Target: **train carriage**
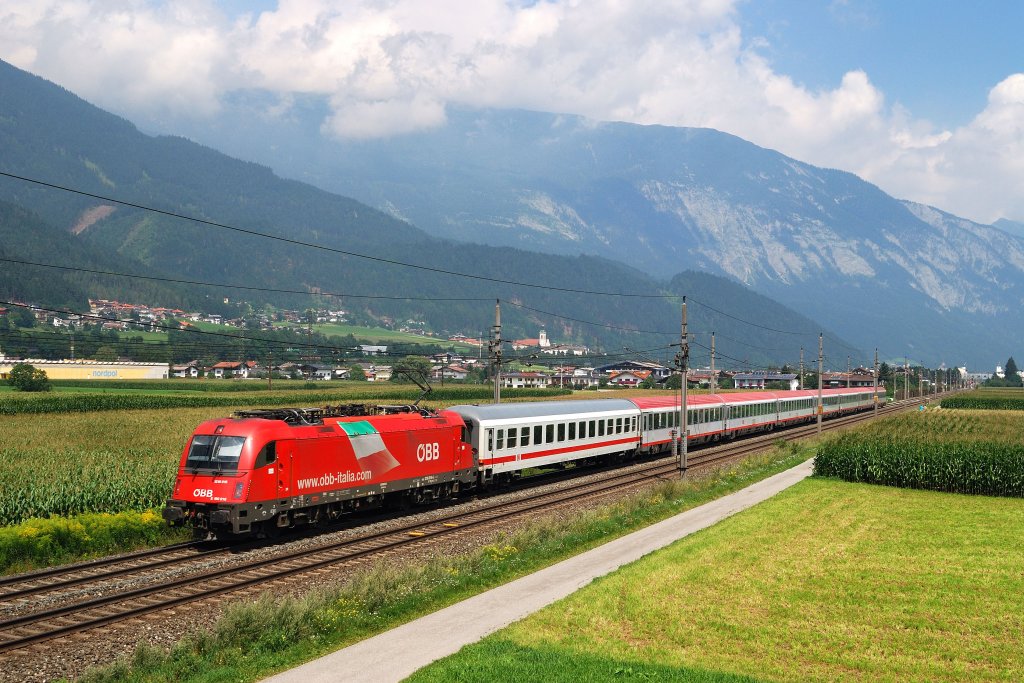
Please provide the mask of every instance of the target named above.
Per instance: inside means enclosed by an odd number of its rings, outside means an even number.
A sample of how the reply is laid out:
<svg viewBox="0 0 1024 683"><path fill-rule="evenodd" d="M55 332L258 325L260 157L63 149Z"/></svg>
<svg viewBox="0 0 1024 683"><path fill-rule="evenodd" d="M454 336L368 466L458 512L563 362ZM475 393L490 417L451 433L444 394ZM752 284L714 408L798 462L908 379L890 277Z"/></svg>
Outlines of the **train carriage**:
<svg viewBox="0 0 1024 683"><path fill-rule="evenodd" d="M447 410L458 414L465 421L469 440L479 464L481 484L508 479L529 468L550 466L568 462L635 452L640 442L638 420L640 412L631 401L617 399L453 406Z"/></svg>
<svg viewBox="0 0 1024 683"><path fill-rule="evenodd" d="M183 451L173 493L163 512L171 524L187 523L215 534L271 533L281 528L335 518L343 513L392 501L420 503L444 498L475 486L507 481L527 470L597 459L609 461L670 450L679 428L678 396L456 406L435 412L406 406L368 408L361 405L303 409L291 408L242 411L232 417L201 423ZM703 394L688 396L687 442L700 443L817 418L818 391L798 391ZM870 407L879 399L871 388L822 390L824 418Z"/></svg>
<svg viewBox="0 0 1024 683"><path fill-rule="evenodd" d="M641 442L639 449L643 454L670 451L673 437L679 433L679 396L662 396L660 397L641 397L629 399L641 412ZM688 435L690 444L719 439L724 431L724 404L721 395L700 394L688 397Z"/></svg>

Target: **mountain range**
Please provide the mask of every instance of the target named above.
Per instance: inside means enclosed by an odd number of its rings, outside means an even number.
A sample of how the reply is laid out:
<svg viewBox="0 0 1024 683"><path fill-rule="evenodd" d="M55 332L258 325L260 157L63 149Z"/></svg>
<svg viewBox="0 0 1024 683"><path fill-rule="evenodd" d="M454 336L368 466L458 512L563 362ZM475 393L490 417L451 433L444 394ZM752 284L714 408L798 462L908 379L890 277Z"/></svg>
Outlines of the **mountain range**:
<svg viewBox="0 0 1024 683"><path fill-rule="evenodd" d="M671 277L600 254L555 254L524 250L529 244L495 246L441 238L425 232L405 218L301 181L282 179L267 165L239 160L182 137L144 134L128 121L97 108L56 85L0 62L0 224L0 294L4 298L83 309L87 295L141 301L152 305L210 308L229 298L301 308L313 302L339 302L360 321L420 319L436 330L473 334L490 328L496 298L502 300L505 338L532 337L543 326L556 341L579 342L614 352L668 359L678 338L681 294L690 297L690 330L695 333L692 362L706 363L710 330L718 333L719 364L755 367L797 361L799 347L812 347L821 323L752 291L731 278L679 268ZM868 357L827 328L830 359L838 369L848 355ZM47 269L31 263L48 263L65 269ZM114 276L110 271L146 277Z"/></svg>
<svg viewBox="0 0 1024 683"><path fill-rule="evenodd" d="M927 362L988 367L1011 354L1024 329L1024 321L1016 314L1024 292L1024 226L1005 220L994 226L977 224L931 207L897 199L850 173L815 167L719 131L590 121L576 116L522 111L450 109L444 126L386 139L329 141L320 132L329 105L320 98L297 99L285 117L264 116L268 94L234 93L219 117L198 127L181 120L174 124L189 136L237 156L270 165L279 173L363 201L438 236L570 255L591 254L622 262L657 277L667 277L686 268L726 276L804 313L846 336L862 349L881 345L884 355L920 357Z"/></svg>

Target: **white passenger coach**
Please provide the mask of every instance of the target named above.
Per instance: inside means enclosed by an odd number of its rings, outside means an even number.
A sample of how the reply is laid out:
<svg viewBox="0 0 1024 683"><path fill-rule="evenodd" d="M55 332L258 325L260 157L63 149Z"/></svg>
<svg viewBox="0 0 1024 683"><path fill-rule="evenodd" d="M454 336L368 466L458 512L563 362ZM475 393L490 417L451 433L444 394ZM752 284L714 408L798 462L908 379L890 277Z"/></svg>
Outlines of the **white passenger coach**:
<svg viewBox="0 0 1024 683"><path fill-rule="evenodd" d="M679 431L679 398L671 396L631 398L452 406L449 410L458 413L465 421L467 432L464 440L471 444L482 483L505 480L528 468L539 468L588 459L620 459L642 454L671 450L672 437ZM818 395L816 390L768 391L692 395L688 397L688 443L697 443L732 438L740 434L767 431L816 418ZM870 388L839 388L822 390L822 413L825 418L869 408L885 395Z"/></svg>

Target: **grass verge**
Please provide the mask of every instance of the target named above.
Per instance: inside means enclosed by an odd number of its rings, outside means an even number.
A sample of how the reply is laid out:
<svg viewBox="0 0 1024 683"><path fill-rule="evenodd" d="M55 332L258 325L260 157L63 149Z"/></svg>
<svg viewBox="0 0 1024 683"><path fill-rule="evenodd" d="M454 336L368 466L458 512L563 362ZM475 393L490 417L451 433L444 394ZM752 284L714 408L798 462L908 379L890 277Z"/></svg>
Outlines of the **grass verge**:
<svg viewBox="0 0 1024 683"><path fill-rule="evenodd" d="M255 603L233 606L211 631L189 636L168 652L140 646L133 657L86 676L83 680L96 682L173 680L211 682L256 680L272 672L285 669L512 580L647 525L732 492L800 463L812 454L810 447L785 447L703 478L667 483L643 495L566 520L558 518L546 519L465 556L438 558L429 564L400 568L382 565L355 575L342 589L316 592L301 599L272 600L266 596Z"/></svg>
<svg viewBox="0 0 1024 683"><path fill-rule="evenodd" d="M697 681L709 671L775 681L1020 681L1024 667L1018 636L1024 631L1024 586L1019 539L1024 530L1024 501L898 489L811 478L767 501L603 578L554 605L411 676L412 682L545 680L538 672L564 681L579 661L595 680L616 679L628 667L645 679ZM493 658L502 658L505 666L482 673L474 667Z"/></svg>

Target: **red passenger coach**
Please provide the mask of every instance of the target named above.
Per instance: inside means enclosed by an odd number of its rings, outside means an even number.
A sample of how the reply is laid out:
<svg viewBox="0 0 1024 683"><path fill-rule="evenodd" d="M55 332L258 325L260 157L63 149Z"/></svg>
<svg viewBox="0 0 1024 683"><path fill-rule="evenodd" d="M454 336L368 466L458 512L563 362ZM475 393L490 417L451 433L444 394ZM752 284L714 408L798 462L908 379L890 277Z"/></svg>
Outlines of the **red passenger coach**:
<svg viewBox="0 0 1024 683"><path fill-rule="evenodd" d="M365 406L342 406L319 409L279 409L244 411L232 417L205 422L198 427L183 452L173 494L162 514L172 524L187 522L213 533L271 532L280 528L336 518L346 511L378 505L387 499L419 503L446 497L473 483L476 469L472 452L463 441L464 424L456 413L423 411L408 407L383 407L369 412Z"/></svg>

